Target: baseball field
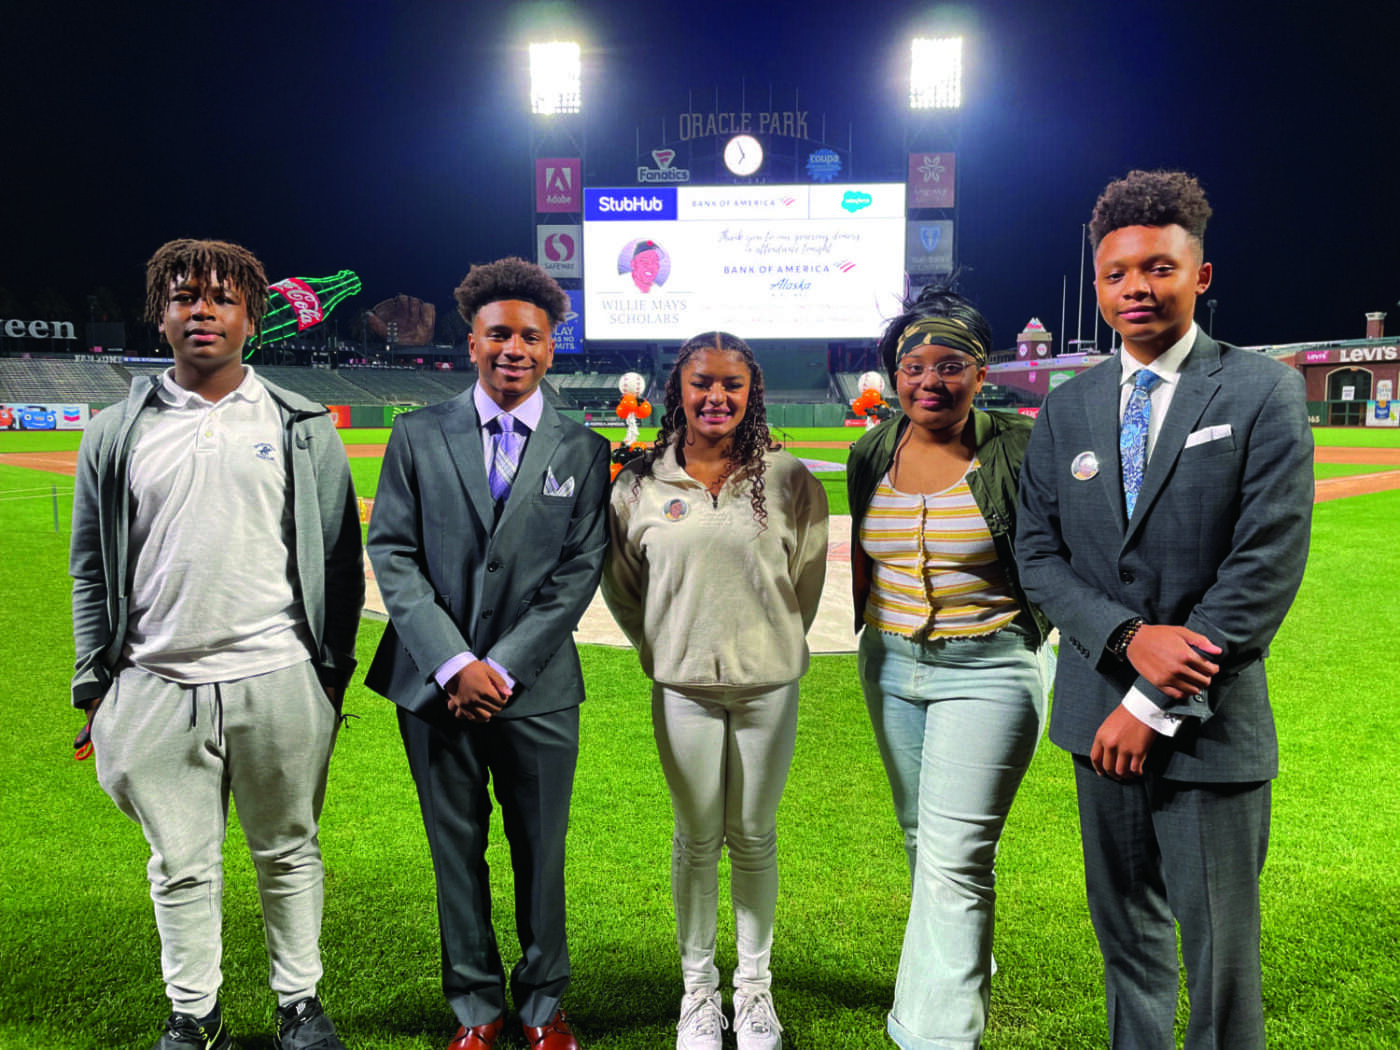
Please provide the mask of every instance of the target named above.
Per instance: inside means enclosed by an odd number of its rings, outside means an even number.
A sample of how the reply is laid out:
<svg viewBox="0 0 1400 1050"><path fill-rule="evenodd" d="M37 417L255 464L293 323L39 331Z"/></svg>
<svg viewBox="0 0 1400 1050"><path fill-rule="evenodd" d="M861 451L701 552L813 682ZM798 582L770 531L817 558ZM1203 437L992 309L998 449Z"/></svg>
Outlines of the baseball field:
<svg viewBox="0 0 1400 1050"><path fill-rule="evenodd" d="M1281 746L1270 854L1263 876L1265 997L1270 1044L1283 1050L1400 1047L1400 806L1394 771L1400 746L1400 701L1395 657L1400 629L1400 433L1395 430L1317 430L1318 494L1309 567L1295 606L1273 646L1270 675ZM167 1011L145 875L146 842L97 787L92 762L74 762L70 743L82 720L67 702L72 661L67 556L75 434L0 433L0 669L0 1049L149 1048ZM779 819L780 894L772 989L788 1050L848 1050L888 1046L884 1031L907 909L908 875L885 780L857 684L853 653L817 655L803 687L797 751ZM590 642L582 635L587 692L569 843L570 934L574 979L564 1005L588 1050L664 1050L672 1045L680 987L669 896L670 808L651 736L647 684L630 650ZM322 996L350 1050L442 1050L456 1027L439 991L437 932L430 861L392 706L356 682L348 694L320 832L327 877ZM997 963L986 1050L1094 1050L1106 1044L1100 964L1085 904L1070 760L1044 741L1010 816L998 863ZM223 1007L239 1048L270 1050L273 1010L253 872L233 814L225 854ZM847 514L842 467L852 430L782 434L801 458L833 464L820 474L836 514ZM497 815L491 852L497 927L508 966L515 958L508 854ZM359 495L373 498L385 431L344 433ZM383 630L382 618L365 617L358 649L364 667ZM720 969L733 968L732 922L722 915Z"/></svg>

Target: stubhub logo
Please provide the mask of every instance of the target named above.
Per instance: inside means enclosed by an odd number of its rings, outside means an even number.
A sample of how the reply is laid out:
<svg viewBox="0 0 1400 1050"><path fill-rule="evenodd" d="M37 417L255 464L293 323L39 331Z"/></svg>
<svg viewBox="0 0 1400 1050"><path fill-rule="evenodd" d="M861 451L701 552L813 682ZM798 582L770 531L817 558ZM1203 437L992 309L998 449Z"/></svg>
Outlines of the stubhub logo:
<svg viewBox="0 0 1400 1050"><path fill-rule="evenodd" d="M678 215L676 187L666 187L653 189L585 189L585 221L611 221L644 219L667 220L676 220Z"/></svg>

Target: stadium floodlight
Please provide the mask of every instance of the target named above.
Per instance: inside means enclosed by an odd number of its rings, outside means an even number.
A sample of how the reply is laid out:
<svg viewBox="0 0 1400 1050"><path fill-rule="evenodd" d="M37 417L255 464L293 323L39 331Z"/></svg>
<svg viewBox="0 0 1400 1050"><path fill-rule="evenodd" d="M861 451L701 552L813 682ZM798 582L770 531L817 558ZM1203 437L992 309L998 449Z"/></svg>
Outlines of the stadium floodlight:
<svg viewBox="0 0 1400 1050"><path fill-rule="evenodd" d="M581 48L577 42L554 41L547 43L533 43L529 45L531 88L531 112L538 115L575 114L581 112Z"/></svg>
<svg viewBox="0 0 1400 1050"><path fill-rule="evenodd" d="M915 38L912 42L910 77L910 108L915 110L930 109L957 109L962 105L963 37L940 38Z"/></svg>

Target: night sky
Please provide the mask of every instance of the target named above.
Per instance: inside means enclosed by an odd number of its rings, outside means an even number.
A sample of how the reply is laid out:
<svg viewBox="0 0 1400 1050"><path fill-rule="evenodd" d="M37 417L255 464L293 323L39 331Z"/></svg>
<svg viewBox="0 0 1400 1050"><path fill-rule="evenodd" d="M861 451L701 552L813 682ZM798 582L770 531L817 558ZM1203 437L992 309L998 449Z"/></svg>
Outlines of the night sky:
<svg viewBox="0 0 1400 1050"><path fill-rule="evenodd" d="M449 306L451 290L471 262L533 252L532 180L522 5L462 3L253 3L211 5L32 5L7 15L3 61L4 235L0 282L8 307L27 317L46 286L78 305L100 284L114 289L129 312L139 305L144 260L166 238L209 235L243 242L264 258L271 279L357 270L365 286L353 309L402 292ZM1064 278L1070 287L1066 338L1074 338L1081 229L1104 182L1135 167L1182 167L1201 177L1216 212L1207 236L1218 336L1243 345L1362 337L1365 311L1390 310L1390 331L1400 331L1400 217L1395 188L1400 105L1393 60L1400 27L1400 4L1314 4L1309 21L1288 18L1288 4L1020 2L958 7L969 29L967 103L959 118L959 250L966 292L979 302L1005 347L1031 314L1059 329ZM763 108L770 89L780 110L797 103L842 146L853 127L854 173L865 179L903 179L908 35L941 8L906 3L576 4L585 39L586 182L611 183L632 164L638 126L646 154L694 95L701 109Z"/></svg>

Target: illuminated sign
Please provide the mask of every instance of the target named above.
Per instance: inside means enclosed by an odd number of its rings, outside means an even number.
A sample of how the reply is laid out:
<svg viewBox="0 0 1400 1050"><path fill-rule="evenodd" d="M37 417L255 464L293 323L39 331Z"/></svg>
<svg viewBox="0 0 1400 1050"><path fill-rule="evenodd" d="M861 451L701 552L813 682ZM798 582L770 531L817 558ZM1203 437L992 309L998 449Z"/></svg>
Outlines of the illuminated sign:
<svg viewBox="0 0 1400 1050"><path fill-rule="evenodd" d="M317 278L287 278L269 286L268 309L260 326L259 346L287 339L321 322L342 300L361 291L361 279L352 270L342 270L332 276Z"/></svg>
<svg viewBox="0 0 1400 1050"><path fill-rule="evenodd" d="M839 156L833 149L823 148L815 151L810 154L806 163L806 169L810 178L817 182L825 183L833 181L841 171L841 161Z"/></svg>
<svg viewBox="0 0 1400 1050"><path fill-rule="evenodd" d="M953 208L955 204L955 153L918 153L909 155L909 207L914 208Z"/></svg>
<svg viewBox="0 0 1400 1050"><path fill-rule="evenodd" d="M580 257L581 237L581 227L576 225L542 225L537 227L537 250L536 255L539 265L554 278L578 278L582 276Z"/></svg>
<svg viewBox="0 0 1400 1050"><path fill-rule="evenodd" d="M897 184L792 185L586 189L584 196L584 281L588 339L684 340L702 330L726 329L749 339L875 338L886 318L898 314L904 281L905 185Z"/></svg>
<svg viewBox="0 0 1400 1050"><path fill-rule="evenodd" d="M73 322L35 320L27 321L16 319L0 320L0 330L4 336L12 338L58 339L71 340L76 339Z"/></svg>
<svg viewBox="0 0 1400 1050"><path fill-rule="evenodd" d="M757 113L742 111L681 113L678 120L680 140L686 141L697 138L752 133L808 139L807 110L788 111L761 111Z"/></svg>
<svg viewBox="0 0 1400 1050"><path fill-rule="evenodd" d="M582 179L581 174L581 161L577 158L536 158L536 211L544 213L553 212L578 212L579 208Z"/></svg>
<svg viewBox="0 0 1400 1050"><path fill-rule="evenodd" d="M652 157L658 166L653 169L640 164L637 168L637 182L644 184L658 184L681 183L690 181L691 173L689 169L675 168L671 166L676 154L674 149L658 149L652 151Z"/></svg>

